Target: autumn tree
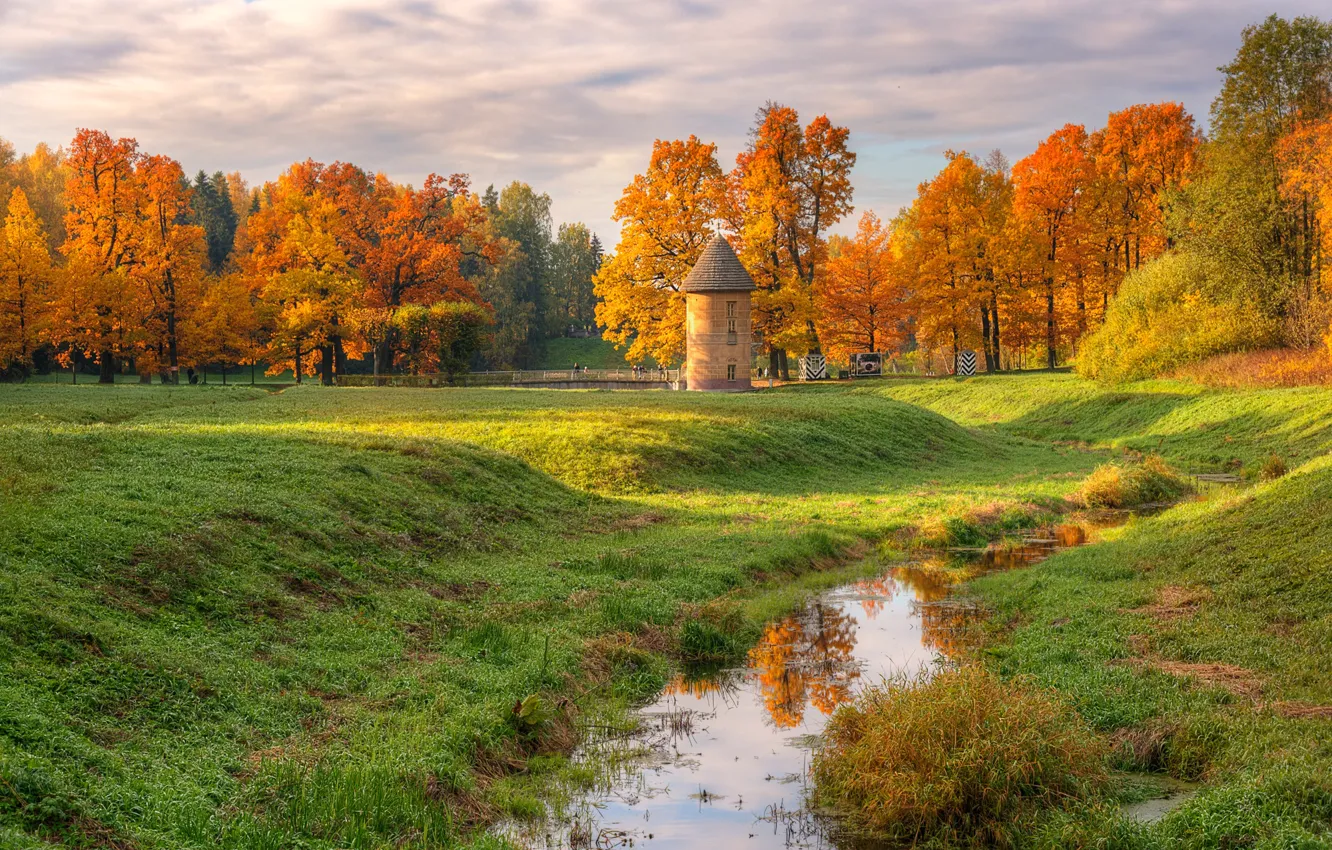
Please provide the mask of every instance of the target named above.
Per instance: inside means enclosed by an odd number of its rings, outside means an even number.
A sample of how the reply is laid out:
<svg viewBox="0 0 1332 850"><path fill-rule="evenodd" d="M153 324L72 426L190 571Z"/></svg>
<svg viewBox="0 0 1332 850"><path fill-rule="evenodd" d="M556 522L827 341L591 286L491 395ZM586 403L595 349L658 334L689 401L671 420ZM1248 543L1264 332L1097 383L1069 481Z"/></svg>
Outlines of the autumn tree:
<svg viewBox="0 0 1332 850"><path fill-rule="evenodd" d="M140 157L136 140L125 138L113 140L106 132L83 129L77 132L68 156L69 179L66 188L67 211L65 215L66 243L61 247L69 261L58 279L47 330L49 340L63 349L62 357L68 361L80 354L97 356L101 383L113 383L118 357L133 356L138 328L133 324L134 296L127 274L136 261L135 252L138 228L139 188L135 170Z"/></svg>
<svg viewBox="0 0 1332 850"><path fill-rule="evenodd" d="M355 226L347 214L349 190L346 169L336 163L330 168L309 160L293 166L268 188L271 204L249 218L250 237L254 247L247 261L247 272L260 288L264 300L277 308L269 349L271 373L291 366L298 381L317 362L322 381L329 384L345 367L348 341L342 333L341 317L354 307L356 296L362 288L362 279L352 265L351 252L344 245L357 245Z"/></svg>
<svg viewBox="0 0 1332 850"><path fill-rule="evenodd" d="M716 231L726 193L726 180L716 160L716 147L691 136L688 140L656 141L647 170L633 179L615 206L614 219L621 224L620 242L595 276L594 291L601 301L596 308L596 321L605 328L605 338L628 348L628 359L637 362L650 357L663 364L677 361L684 353L685 302L681 284Z"/></svg>
<svg viewBox="0 0 1332 850"><path fill-rule="evenodd" d="M968 154L947 151L947 166L934 179L920 186L918 196L907 217L909 238L905 242L904 252L913 271L913 303L919 319L919 333L931 349L946 345L954 362L961 348L973 346L977 338L976 316L983 301L981 291L984 273L985 207L983 171Z"/></svg>
<svg viewBox="0 0 1332 850"><path fill-rule="evenodd" d="M1064 267L1073 259L1068 249L1080 236L1079 229L1085 227L1085 220L1079 217L1084 191L1092 180L1093 168L1088 149L1088 136L1083 126L1070 124L1057 131L1041 143L1033 153L1016 164L1013 170L1015 189L1014 210L1041 234L1044 257L1040 285L1045 305L1045 342L1047 367L1053 369L1057 364L1059 329L1057 301L1065 281Z"/></svg>
<svg viewBox="0 0 1332 850"><path fill-rule="evenodd" d="M466 175L454 174L446 178L431 173L420 189L392 184L382 177L376 180L374 191L379 210L369 230L363 270L367 289L360 300L364 307L390 311L405 304L431 304L446 300L480 301L477 285L465 273L465 265L470 262L490 266L498 256L498 248L487 232L487 213L470 189ZM395 351L392 326L384 325L385 333L373 342L379 369L392 370Z"/></svg>
<svg viewBox="0 0 1332 850"><path fill-rule="evenodd" d="M815 303L817 310L819 336L830 354L842 360L856 352L881 352L900 343L904 318L903 295L894 259L891 233L873 212L865 212L861 218L854 238L838 240L836 254L815 281Z"/></svg>
<svg viewBox="0 0 1332 850"><path fill-rule="evenodd" d="M178 383L180 358L180 327L185 316L198 303L201 293L206 246L204 228L189 223L192 193L179 163L165 156L156 155L143 158L136 171L140 200L136 246L136 261L130 269L129 280L138 290L136 300L142 308L142 351L138 360L138 372L145 377L155 370L161 372L165 380Z"/></svg>
<svg viewBox="0 0 1332 850"><path fill-rule="evenodd" d="M729 178L729 196L725 211L732 230L737 234L738 254L758 287L753 299L758 330L768 349L771 367L786 376L785 351L790 350L800 354L819 348L813 305L813 283L827 255L826 231L851 211L852 188L849 175L857 156L848 149L849 130L832 124L826 115L817 117L802 129L795 109L770 102L759 111L748 148L737 157L736 166Z"/></svg>
<svg viewBox="0 0 1332 850"><path fill-rule="evenodd" d="M1309 275L1303 297L1294 298L1287 308L1285 331L1288 343L1306 349L1319 344L1332 328L1332 271L1325 259L1332 251L1332 118L1301 124L1277 146L1277 155L1282 164L1283 178L1281 189L1285 199L1299 201L1308 210L1309 256L1307 263Z"/></svg>
<svg viewBox="0 0 1332 850"><path fill-rule="evenodd" d="M189 317L183 332L187 339L191 364L204 366L215 364L222 366L224 383L227 365L257 364L264 353L262 309L250 280L239 272L207 278L197 307Z"/></svg>
<svg viewBox="0 0 1332 850"><path fill-rule="evenodd" d="M53 270L43 225L29 204L22 188L14 188L8 202L4 226L0 233L0 378L7 373L24 376L32 366L32 356L38 345L43 319L43 309Z"/></svg>

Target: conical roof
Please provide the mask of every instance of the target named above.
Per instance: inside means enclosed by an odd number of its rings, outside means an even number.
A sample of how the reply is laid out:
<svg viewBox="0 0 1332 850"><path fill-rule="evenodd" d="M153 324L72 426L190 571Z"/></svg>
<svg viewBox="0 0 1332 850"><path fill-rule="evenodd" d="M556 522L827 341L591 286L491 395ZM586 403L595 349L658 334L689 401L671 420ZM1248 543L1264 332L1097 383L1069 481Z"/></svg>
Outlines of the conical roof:
<svg viewBox="0 0 1332 850"><path fill-rule="evenodd" d="M683 292L735 292L756 290L754 282L726 240L720 236L715 236L704 249L697 262L684 281Z"/></svg>

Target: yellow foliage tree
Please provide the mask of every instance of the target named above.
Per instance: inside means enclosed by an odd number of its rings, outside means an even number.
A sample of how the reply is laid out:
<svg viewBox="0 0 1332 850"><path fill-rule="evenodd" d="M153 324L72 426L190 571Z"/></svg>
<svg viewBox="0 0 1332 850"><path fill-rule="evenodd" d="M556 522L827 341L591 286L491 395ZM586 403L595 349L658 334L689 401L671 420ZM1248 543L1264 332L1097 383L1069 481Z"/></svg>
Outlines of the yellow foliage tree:
<svg viewBox="0 0 1332 850"><path fill-rule="evenodd" d="M9 198L4 226L0 233L0 374L10 370L25 372L31 367L33 353L39 342L43 318L43 308L53 269L43 224L31 207L22 188L15 188Z"/></svg>

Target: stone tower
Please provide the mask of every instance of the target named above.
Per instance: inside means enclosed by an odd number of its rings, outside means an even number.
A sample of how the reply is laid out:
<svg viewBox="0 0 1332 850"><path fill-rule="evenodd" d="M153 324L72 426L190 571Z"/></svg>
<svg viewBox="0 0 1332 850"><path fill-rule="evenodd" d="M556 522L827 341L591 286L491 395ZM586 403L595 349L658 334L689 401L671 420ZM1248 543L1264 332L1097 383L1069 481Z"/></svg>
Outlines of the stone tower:
<svg viewBox="0 0 1332 850"><path fill-rule="evenodd" d="M750 391L751 339L751 292L757 287L724 237L716 236L708 244L684 282L683 289L686 295L686 382L689 390L720 391Z"/></svg>

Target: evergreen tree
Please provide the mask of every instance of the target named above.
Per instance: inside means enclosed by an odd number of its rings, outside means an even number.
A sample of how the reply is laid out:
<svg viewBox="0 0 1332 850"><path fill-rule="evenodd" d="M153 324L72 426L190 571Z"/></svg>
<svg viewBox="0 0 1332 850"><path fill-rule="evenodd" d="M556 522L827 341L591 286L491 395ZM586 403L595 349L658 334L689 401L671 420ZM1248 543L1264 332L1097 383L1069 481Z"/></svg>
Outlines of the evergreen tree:
<svg viewBox="0 0 1332 850"><path fill-rule="evenodd" d="M233 206L229 187L225 175L219 170L210 177L201 169L196 175L193 186L193 197L191 202L193 223L203 227L207 246L207 264L210 271L217 274L223 271L233 248L239 218Z"/></svg>

